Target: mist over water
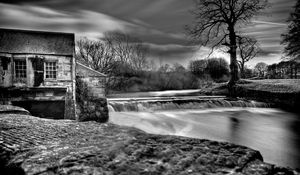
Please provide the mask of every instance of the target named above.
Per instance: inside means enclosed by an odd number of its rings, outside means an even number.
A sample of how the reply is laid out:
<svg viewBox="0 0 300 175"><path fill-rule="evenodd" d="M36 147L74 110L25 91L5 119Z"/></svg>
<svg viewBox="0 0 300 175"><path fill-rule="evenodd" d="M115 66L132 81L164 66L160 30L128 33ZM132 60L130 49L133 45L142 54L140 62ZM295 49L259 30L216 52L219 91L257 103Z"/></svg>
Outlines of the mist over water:
<svg viewBox="0 0 300 175"><path fill-rule="evenodd" d="M272 163L284 166L289 166L295 168L300 168L300 130L297 128L300 122L299 117L293 114L274 109L266 108L230 108L223 108L219 109L195 110L173 111L149 112L110 112L110 121L113 123L125 126L131 126L152 134L175 135L197 138L231 142L237 144L247 146L260 151L266 162Z"/></svg>
<svg viewBox="0 0 300 175"><path fill-rule="evenodd" d="M134 127L153 134L172 135L229 142L249 147L260 151L263 157L266 162L284 166L288 166L294 168L300 168L300 116L288 112L273 108L269 108L263 104L255 103L261 105L247 107L247 104L241 107L227 106L222 106L221 102L214 102L211 98L208 102L216 105L207 108L201 107L197 109L193 107L193 109L181 108L178 105L172 108L160 108L157 110L133 110L125 110L128 108L122 108L126 111L115 110L113 105L116 101L110 102L110 122L120 125ZM131 102L136 105L138 102ZM121 105L125 103L119 101ZM161 102L156 102L161 105ZM148 106L144 104L143 107Z"/></svg>

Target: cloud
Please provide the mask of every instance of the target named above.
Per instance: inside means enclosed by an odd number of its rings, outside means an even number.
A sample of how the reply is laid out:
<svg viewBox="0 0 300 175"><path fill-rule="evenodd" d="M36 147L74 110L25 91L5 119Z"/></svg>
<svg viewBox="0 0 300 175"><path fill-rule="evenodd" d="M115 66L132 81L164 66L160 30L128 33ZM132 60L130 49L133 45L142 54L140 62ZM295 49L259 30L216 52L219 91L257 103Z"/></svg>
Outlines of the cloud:
<svg viewBox="0 0 300 175"><path fill-rule="evenodd" d="M261 24L265 24L279 26L285 26L288 24L284 23L280 23L272 22L264 21L254 20L251 22Z"/></svg>
<svg viewBox="0 0 300 175"><path fill-rule="evenodd" d="M272 63L277 63L282 60L282 54L272 54L274 53L262 56L259 56L251 60L247 63L247 66L251 67L249 68L254 68L255 65L260 62L264 62L268 64L269 65L274 64Z"/></svg>
<svg viewBox="0 0 300 175"><path fill-rule="evenodd" d="M205 57L209 49L204 47L200 49L196 46L189 46L189 42L185 36L183 26L192 22L193 18L188 11L194 7L193 0L125 0L41 0L0 0L0 27L55 31L70 32L76 33L76 36L87 36L90 38L101 38L105 32L118 30L137 37L150 45L152 54L152 58L157 57L163 57L164 60L172 62L177 61L184 63L191 59ZM251 25L242 29L242 33L257 38L263 50L258 59L270 58L272 54L280 55L284 47L280 43L281 39L280 35L286 31L287 27L287 20L297 0L269 0L271 6L266 10L264 14L254 19ZM216 51L215 55L217 55L228 57L228 56Z"/></svg>
<svg viewBox="0 0 300 175"><path fill-rule="evenodd" d="M266 21L254 21L252 25L247 26L242 29L242 33L252 37L258 40L258 44L259 44L263 52L270 53L281 53L283 49L283 47L281 44L282 39L281 36L286 30L287 28L287 24L283 23L277 23Z"/></svg>
<svg viewBox="0 0 300 175"><path fill-rule="evenodd" d="M0 27L28 29L67 32L71 32L76 33L77 38L84 36L93 39L102 37L105 32L113 31L117 30L137 37L146 42L150 49L152 58L161 58L167 61L171 61L172 60L181 62L186 58L192 57L192 56L196 48L183 45L188 42L186 39L184 34L180 32L167 32L159 30L152 26L152 25L138 19L123 20L103 13L87 10L78 9L70 11L53 9L49 7L25 4L20 5L0 3ZM21 17L26 16L26 19Z"/></svg>
<svg viewBox="0 0 300 175"><path fill-rule="evenodd" d="M17 4L23 3L36 2L40 0L21 0L23 1L17 0L0 0L0 2L4 3Z"/></svg>
<svg viewBox="0 0 300 175"><path fill-rule="evenodd" d="M159 65L160 64L172 64L179 63L185 66L187 66L190 60L194 60L194 54L198 51L199 47L197 46L190 46L175 44L163 44L143 43L149 48L149 52L148 57Z"/></svg>
<svg viewBox="0 0 300 175"><path fill-rule="evenodd" d="M26 29L44 30L57 31L68 32L83 33L95 33L96 30L100 34L112 30L122 30L126 27L127 23L114 18L107 15L84 10L80 10L75 13L60 11L38 6L32 6L24 5L20 6L16 5L11 5L0 3L0 15L1 27L21 28ZM26 19L21 17L26 16Z"/></svg>
<svg viewBox="0 0 300 175"><path fill-rule="evenodd" d="M159 30L147 23L138 19L130 19L126 20L118 18L102 13L89 10L85 10L81 9L68 11L52 9L47 7L30 5L17 5L0 3L0 15L1 27L19 28L28 29L61 31L66 32L74 32L80 36L87 35L91 37L99 37L103 36L103 33L110 31L122 31L139 38L145 41L160 44L180 43L187 42L185 35L179 32L176 33L172 32L166 32ZM26 19L22 17L26 15Z"/></svg>
<svg viewBox="0 0 300 175"><path fill-rule="evenodd" d="M208 57L213 58L213 57L218 58L224 58L229 64L230 60L230 59L229 55L221 50L216 50L213 54L209 55L211 51L211 48L202 46L194 45L187 46L187 45L170 44L166 45L162 45L146 43L146 46L149 48L150 52L149 58L153 60L158 64L172 64L179 63L187 67L192 60L207 59Z"/></svg>
<svg viewBox="0 0 300 175"><path fill-rule="evenodd" d="M168 44L162 45L150 43L145 43L153 54L153 55L157 55L160 56L173 54L174 55L180 54L184 54L192 52L197 51L198 47L196 46L190 46L174 44Z"/></svg>

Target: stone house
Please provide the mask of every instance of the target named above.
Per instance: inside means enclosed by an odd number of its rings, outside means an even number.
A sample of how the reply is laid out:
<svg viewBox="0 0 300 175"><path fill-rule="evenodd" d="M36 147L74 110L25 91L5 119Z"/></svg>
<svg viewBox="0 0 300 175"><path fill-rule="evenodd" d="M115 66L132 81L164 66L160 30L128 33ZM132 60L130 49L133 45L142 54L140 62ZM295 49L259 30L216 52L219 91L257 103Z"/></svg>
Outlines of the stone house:
<svg viewBox="0 0 300 175"><path fill-rule="evenodd" d="M74 34L68 33L33 31L9 29L0 29L0 102L11 104L23 107L28 110L34 115L50 118L65 119L75 119L75 75L76 66L74 57L75 47Z"/></svg>

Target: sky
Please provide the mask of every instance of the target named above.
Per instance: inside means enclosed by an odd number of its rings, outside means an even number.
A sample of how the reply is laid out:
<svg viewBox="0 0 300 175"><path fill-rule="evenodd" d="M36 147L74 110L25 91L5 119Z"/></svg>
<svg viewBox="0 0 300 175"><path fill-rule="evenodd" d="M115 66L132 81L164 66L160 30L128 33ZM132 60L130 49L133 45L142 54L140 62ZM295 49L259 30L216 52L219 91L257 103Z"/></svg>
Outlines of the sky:
<svg viewBox="0 0 300 175"><path fill-rule="evenodd" d="M197 45L192 45L187 36L184 26L192 23L193 17L189 11L193 8L193 0L0 0L0 28L8 28L52 31L59 32L70 32L75 33L77 39L83 37L87 37L91 39L98 39L103 37L103 33L118 30L138 38L144 42L149 48L149 52L148 57L156 62L158 66L165 63L172 64L177 62L186 66L190 60L202 59L207 57L210 48ZM265 62L269 64L281 61L283 48L284 46L280 45L282 33L286 32L287 28L287 20L297 0L269 0L269 6L263 13L253 19L250 25L241 27L241 33L255 37L258 41L262 51L257 57L248 63L248 66L252 67L258 62ZM219 57L223 57L229 61L229 56L221 51L216 51L212 56Z"/></svg>

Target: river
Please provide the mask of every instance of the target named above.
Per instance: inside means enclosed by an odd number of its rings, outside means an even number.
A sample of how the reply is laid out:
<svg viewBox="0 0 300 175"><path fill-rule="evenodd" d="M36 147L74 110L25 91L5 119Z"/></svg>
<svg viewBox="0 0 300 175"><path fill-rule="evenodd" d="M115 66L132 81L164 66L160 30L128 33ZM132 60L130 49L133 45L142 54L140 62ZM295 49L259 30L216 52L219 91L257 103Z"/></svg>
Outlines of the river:
<svg viewBox="0 0 300 175"><path fill-rule="evenodd" d="M188 109L189 103L182 105L182 100L180 106L177 104L170 108L159 108L159 110L153 110L153 105L146 106L152 110L145 109L145 98L142 104L137 104L128 98L126 103L133 103L143 110L138 110L135 108L128 108L134 110L126 110L117 112L113 112L116 105L113 103L121 99L109 100L110 106L110 122L121 125L138 128L146 132L155 134L174 135L196 138L230 142L233 143L246 146L260 151L263 157L266 162L284 166L288 166L292 168L300 168L300 116L282 110L260 105L259 106L247 104L241 107L240 102L235 105L223 105L229 102L220 103L218 98L218 102L209 102L213 104L219 104L214 106L209 105L209 108L204 107ZM193 102L192 105L200 106L204 102L198 103ZM167 102L156 102L162 106ZM153 98L157 101L157 97L151 97L146 100ZM172 101L170 103L176 103ZM152 104L154 103L150 100Z"/></svg>

